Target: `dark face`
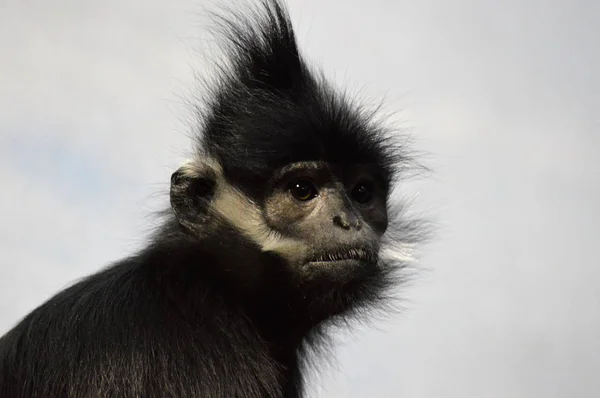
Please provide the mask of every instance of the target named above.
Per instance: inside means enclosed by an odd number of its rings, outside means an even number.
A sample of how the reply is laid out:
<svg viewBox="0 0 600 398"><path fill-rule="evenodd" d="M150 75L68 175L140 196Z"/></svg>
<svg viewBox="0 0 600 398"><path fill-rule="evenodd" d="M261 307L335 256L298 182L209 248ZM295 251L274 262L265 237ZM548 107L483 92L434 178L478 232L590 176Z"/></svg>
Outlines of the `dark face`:
<svg viewBox="0 0 600 398"><path fill-rule="evenodd" d="M333 273L340 275L362 268L372 267L377 263L380 239L387 227L387 188L375 169L368 166L341 166L320 162L303 162L289 165L276 174L270 183L268 193L264 205L264 214L268 226L286 238L302 242L305 249L288 257L288 261L292 267L297 268L306 275L325 275Z"/></svg>

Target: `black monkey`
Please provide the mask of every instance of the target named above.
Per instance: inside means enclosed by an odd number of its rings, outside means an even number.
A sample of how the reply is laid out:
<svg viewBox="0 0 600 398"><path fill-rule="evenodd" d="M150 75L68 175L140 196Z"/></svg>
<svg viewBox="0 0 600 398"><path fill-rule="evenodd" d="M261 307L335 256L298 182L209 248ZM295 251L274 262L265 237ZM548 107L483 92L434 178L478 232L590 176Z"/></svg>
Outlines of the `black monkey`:
<svg viewBox="0 0 600 398"><path fill-rule="evenodd" d="M198 145L194 158L171 175L170 205L163 223L144 249L65 289L29 314L0 339L0 398L108 397L302 397L304 361L324 342L326 327L380 306L401 277L404 259L389 255L419 240L416 225L392 214L391 191L405 165L411 165L405 146L394 144L388 132L373 115L333 89L319 73L312 72L300 55L286 8L276 0L260 0L258 8L220 20L229 64L222 66L198 121Z"/></svg>

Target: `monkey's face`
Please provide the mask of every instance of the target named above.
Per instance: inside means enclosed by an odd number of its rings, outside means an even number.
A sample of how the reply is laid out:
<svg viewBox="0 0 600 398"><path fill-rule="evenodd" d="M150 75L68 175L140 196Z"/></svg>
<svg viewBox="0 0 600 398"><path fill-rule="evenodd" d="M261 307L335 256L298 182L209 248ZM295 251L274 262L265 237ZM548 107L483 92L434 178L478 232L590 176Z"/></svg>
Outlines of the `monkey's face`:
<svg viewBox="0 0 600 398"><path fill-rule="evenodd" d="M380 240L387 227L387 187L375 169L367 166L342 166L321 162L303 162L289 165L276 173L269 185L263 207L264 218L267 226L283 238L281 242L293 242L288 244L277 245L272 249L286 260L291 267L308 277L334 275L339 277L350 276L361 268L373 267L377 264Z"/></svg>
<svg viewBox="0 0 600 398"><path fill-rule="evenodd" d="M343 280L355 280L363 274L371 275L379 260L380 241L388 225L387 202L388 188L383 177L375 167L339 165L322 162L303 162L290 164L276 172L267 184L262 200L251 198L240 189L231 185L216 162L197 161L183 166L172 176L171 201L175 214L181 224L200 239L211 235L221 240L233 238L222 235L223 225L237 230L263 253L274 254L283 260L293 274L305 280L314 279L322 281ZM240 250L222 255L234 261L248 262L247 253L242 251L240 245ZM237 254L243 258L235 260Z"/></svg>

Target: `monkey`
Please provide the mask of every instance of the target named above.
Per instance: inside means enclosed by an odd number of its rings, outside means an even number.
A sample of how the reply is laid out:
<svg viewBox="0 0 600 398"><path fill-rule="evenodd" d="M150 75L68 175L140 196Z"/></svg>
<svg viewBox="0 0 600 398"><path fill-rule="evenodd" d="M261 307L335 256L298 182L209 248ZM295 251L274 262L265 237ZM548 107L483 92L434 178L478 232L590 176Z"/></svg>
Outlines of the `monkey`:
<svg viewBox="0 0 600 398"><path fill-rule="evenodd" d="M13 398L94 397L276 397L299 398L305 395L307 362L318 362L320 349L326 349L331 328L386 308L393 290L403 283L403 270L408 266L411 248L419 241L419 226L406 215L392 194L412 160L407 146L393 141L394 135L374 113L357 104L311 67L300 52L287 8L282 0L257 0L257 7L216 18L226 58L205 95L204 107L198 107L192 158L171 174L169 201L160 224L141 249L70 285L29 313L0 338L0 396Z"/></svg>

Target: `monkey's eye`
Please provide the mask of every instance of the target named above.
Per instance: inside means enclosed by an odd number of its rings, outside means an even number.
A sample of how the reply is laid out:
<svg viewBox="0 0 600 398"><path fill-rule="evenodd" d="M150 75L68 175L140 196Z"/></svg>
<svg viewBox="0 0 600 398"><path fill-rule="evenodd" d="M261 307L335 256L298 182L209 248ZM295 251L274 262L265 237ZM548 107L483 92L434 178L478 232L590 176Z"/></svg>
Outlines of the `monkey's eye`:
<svg viewBox="0 0 600 398"><path fill-rule="evenodd" d="M312 199L317 196L318 193L316 188L312 182L304 179L300 179L293 182L289 185L289 190L292 196L296 199L300 201L307 201Z"/></svg>
<svg viewBox="0 0 600 398"><path fill-rule="evenodd" d="M367 182L361 182L354 187L351 193L352 199L361 204L365 204L371 201L373 194L374 189L373 185Z"/></svg>

